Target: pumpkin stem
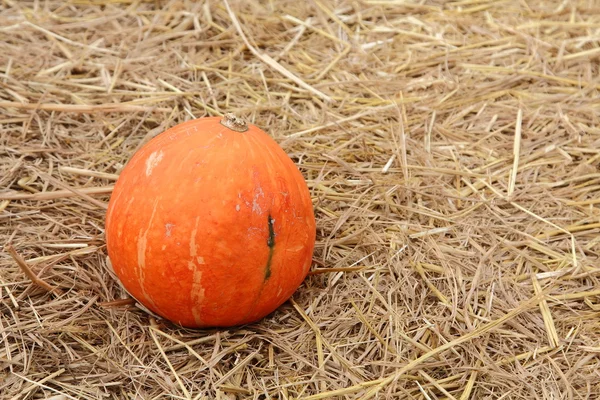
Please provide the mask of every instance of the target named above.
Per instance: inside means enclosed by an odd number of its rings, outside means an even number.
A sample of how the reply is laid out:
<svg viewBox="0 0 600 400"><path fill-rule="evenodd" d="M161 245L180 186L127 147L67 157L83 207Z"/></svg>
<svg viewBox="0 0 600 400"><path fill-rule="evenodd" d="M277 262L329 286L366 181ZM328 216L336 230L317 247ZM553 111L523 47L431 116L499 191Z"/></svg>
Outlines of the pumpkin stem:
<svg viewBox="0 0 600 400"><path fill-rule="evenodd" d="M244 132L248 130L248 125L243 119L238 117L232 113L226 113L220 123L224 126L234 131L239 132Z"/></svg>

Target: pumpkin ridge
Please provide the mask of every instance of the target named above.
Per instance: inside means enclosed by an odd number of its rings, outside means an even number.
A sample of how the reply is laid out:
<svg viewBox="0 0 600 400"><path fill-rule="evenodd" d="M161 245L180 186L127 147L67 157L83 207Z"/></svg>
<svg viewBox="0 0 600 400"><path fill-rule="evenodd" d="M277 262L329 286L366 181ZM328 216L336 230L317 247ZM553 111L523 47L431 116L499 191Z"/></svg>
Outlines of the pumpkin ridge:
<svg viewBox="0 0 600 400"><path fill-rule="evenodd" d="M272 270L271 269L272 259L274 254L275 238L274 224L275 220L271 217L271 212L269 212L268 217L269 236L267 242L269 248L269 252L264 282L268 280L271 275ZM259 137L254 137L255 141L266 151L268 157L265 157L265 162L270 163L273 168L276 169L279 161L281 161L279 156L269 145L265 146L264 139ZM270 183L272 188L278 187L277 186L274 180L274 176L270 176ZM272 138L267 133L265 138L274 142ZM273 205L273 197L271 200L271 208Z"/></svg>
<svg viewBox="0 0 600 400"><path fill-rule="evenodd" d="M268 225L269 235L267 241L267 245L269 248L269 253L265 270L265 276L264 280L266 281L270 278L271 274L271 265L274 251L275 243L274 221L269 212L268 219Z"/></svg>
<svg viewBox="0 0 600 400"><path fill-rule="evenodd" d="M154 220L157 208L159 199L155 199L153 209L146 230L142 232L141 228L138 235L136 247L137 247L137 254L138 258L136 271L140 284L139 286L142 294L151 307L153 307L155 312L161 314L161 311L152 298L147 292L144 284L146 277L146 256L148 237L149 232Z"/></svg>

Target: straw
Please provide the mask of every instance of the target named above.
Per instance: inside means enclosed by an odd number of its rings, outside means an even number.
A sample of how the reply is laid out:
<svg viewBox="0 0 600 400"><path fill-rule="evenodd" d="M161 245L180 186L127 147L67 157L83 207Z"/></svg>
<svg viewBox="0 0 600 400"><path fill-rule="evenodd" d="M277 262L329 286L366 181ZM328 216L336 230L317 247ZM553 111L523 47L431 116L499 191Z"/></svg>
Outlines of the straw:
<svg viewBox="0 0 600 400"><path fill-rule="evenodd" d="M0 398L5 399L385 399L592 399L598 397L600 326L600 158L598 38L600 7L593 1L504 0L402 1L378 0L348 1L214 1L10 0L0 4ZM137 150L166 129L192 118L223 115L229 111L264 129L281 145L306 179L317 219L317 237L310 274L288 302L260 321L239 328L186 330L149 313L123 289L108 260L104 231L106 206L121 171Z"/></svg>

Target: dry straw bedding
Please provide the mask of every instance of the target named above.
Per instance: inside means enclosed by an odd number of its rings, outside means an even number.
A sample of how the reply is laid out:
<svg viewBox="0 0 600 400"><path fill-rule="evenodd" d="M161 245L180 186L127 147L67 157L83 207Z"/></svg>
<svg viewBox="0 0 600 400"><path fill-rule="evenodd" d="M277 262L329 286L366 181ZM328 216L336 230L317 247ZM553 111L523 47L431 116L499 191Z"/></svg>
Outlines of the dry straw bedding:
<svg viewBox="0 0 600 400"><path fill-rule="evenodd" d="M0 1L0 323L0 399L147 399L170 398L206 399L379 398L430 399L585 399L600 395L600 288L598 284L600 157L599 100L600 4L594 0L324 1L138 1L116 0L27 1ZM187 331L150 316L124 299L128 298L107 265L103 228L105 206L118 173L138 146L166 128L189 118L234 112L266 129L297 162L311 189L319 229L313 273L289 302L263 321L236 329ZM32 272L35 285L15 260L20 258Z"/></svg>

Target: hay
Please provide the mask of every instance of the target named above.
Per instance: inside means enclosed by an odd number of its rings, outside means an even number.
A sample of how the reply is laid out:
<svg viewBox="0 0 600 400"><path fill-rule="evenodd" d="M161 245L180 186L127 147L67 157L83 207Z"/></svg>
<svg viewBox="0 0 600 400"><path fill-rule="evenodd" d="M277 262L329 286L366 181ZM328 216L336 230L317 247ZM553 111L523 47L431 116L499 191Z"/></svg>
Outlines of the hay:
<svg viewBox="0 0 600 400"><path fill-rule="evenodd" d="M593 398L600 393L599 191L600 187L599 66L600 9L594 1L335 1L138 1L120 0L24 1L6 0L0 4L0 244L0 397L4 399L297 398L532 399ZM226 330L187 331L146 314L126 296L108 265L102 227L106 203L118 173L136 149L166 128L189 118L233 112L265 128L295 160L309 182L319 223L314 270L291 300L267 318L252 325Z"/></svg>

